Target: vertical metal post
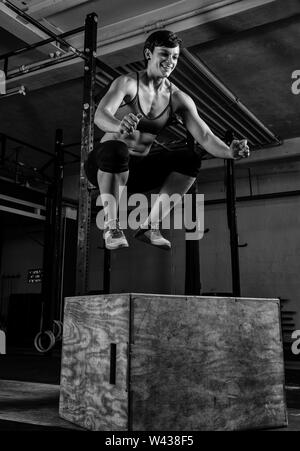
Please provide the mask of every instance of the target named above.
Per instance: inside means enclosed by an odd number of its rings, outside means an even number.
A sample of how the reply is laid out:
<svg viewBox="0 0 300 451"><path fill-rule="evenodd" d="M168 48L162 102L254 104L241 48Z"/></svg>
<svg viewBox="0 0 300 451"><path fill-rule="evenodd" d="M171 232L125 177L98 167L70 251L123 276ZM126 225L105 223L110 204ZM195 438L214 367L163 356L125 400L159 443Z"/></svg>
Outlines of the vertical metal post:
<svg viewBox="0 0 300 451"><path fill-rule="evenodd" d="M6 77L8 73L8 57L4 59L4 63L3 70L5 74Z"/></svg>
<svg viewBox="0 0 300 451"><path fill-rule="evenodd" d="M4 232L4 228L1 222L0 223L0 276L1 274L0 281L0 322L2 318L3 320L5 319L2 317L3 313L3 275L1 275L2 271L2 267L3 263L2 259L3 245L4 241L3 236Z"/></svg>
<svg viewBox="0 0 300 451"><path fill-rule="evenodd" d="M109 294L110 292L110 286L111 266L111 251L105 248L105 245L104 247L104 262L103 281L103 293L105 294Z"/></svg>
<svg viewBox="0 0 300 451"><path fill-rule="evenodd" d="M7 140L6 135L2 134L0 136L1 136L0 141L1 139L1 150L0 161L0 165L3 166L5 161L6 149Z"/></svg>
<svg viewBox="0 0 300 451"><path fill-rule="evenodd" d="M57 128L55 138L55 162L54 173L55 193L53 217L54 240L53 255L53 264L54 268L53 273L53 285L52 308L52 319L58 319L60 310L61 298L61 288L63 276L62 258L63 246L63 235L62 212L63 179L64 175L64 164L63 141L63 131Z"/></svg>
<svg viewBox="0 0 300 451"><path fill-rule="evenodd" d="M185 267L185 295L201 295L200 265L200 259L199 240L186 240L185 245L186 250ZM192 195L192 208L193 220L195 220L197 211L196 207L197 179L188 192L188 194ZM196 152L196 144L191 134L187 132L187 141L188 151Z"/></svg>
<svg viewBox="0 0 300 451"><path fill-rule="evenodd" d="M19 155L22 148L21 146L18 146L15 151L15 183L19 183L19 172L20 174L19 165Z"/></svg>
<svg viewBox="0 0 300 451"><path fill-rule="evenodd" d="M81 295L86 294L88 287L88 262L89 240L89 234L91 210L91 195L88 188L88 181L85 174L84 167L84 163L87 158L89 152L93 151L94 129L94 94L96 78L96 56L97 34L97 15L93 13L86 16L85 27L85 31L84 54L89 58L84 63L84 81L83 104L82 122L81 145L80 178L78 220L77 260L76 271L76 294Z"/></svg>
<svg viewBox="0 0 300 451"><path fill-rule="evenodd" d="M46 207L44 248L43 263L42 298L42 309L43 307L41 331L52 330L54 319L58 318L59 312L62 275L61 259L62 251L62 198L64 161L63 154L63 133L61 129L56 129L55 138L54 180L48 189Z"/></svg>
<svg viewBox="0 0 300 451"><path fill-rule="evenodd" d="M54 182L48 187L46 199L46 210L44 234L43 266L43 273L41 293L42 295L42 309L40 329L42 332L49 329L52 330L51 306L53 287L52 288L53 274L53 268L54 264L53 259L53 249L54 241L53 226L54 194Z"/></svg>
<svg viewBox="0 0 300 451"><path fill-rule="evenodd" d="M226 180L227 184L226 189L227 211L227 218L230 235L231 262L232 274L232 290L233 296L241 297L240 278L239 255L239 243L237 225L236 202L236 196L235 173L234 160L228 159L226 163L227 164L226 171ZM225 141L227 145L230 145L234 138L232 130L225 133Z"/></svg>

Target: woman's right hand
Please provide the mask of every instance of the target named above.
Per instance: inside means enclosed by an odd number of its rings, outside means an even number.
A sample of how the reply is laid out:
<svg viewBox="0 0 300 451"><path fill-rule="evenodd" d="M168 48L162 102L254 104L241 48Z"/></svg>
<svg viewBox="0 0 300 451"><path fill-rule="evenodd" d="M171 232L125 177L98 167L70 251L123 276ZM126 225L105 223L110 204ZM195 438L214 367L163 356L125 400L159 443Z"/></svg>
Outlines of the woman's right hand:
<svg viewBox="0 0 300 451"><path fill-rule="evenodd" d="M120 126L120 133L123 134L128 134L128 135L132 134L136 130L137 126L143 115L140 112L136 115L132 113L128 113L130 114L125 115L121 121Z"/></svg>

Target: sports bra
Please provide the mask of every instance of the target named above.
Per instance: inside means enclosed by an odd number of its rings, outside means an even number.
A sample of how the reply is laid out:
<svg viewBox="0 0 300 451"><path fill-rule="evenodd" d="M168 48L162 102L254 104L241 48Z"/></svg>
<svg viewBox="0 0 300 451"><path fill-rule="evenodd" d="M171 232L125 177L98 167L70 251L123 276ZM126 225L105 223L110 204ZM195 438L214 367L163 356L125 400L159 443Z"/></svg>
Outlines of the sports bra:
<svg viewBox="0 0 300 451"><path fill-rule="evenodd" d="M127 103L121 104L119 108L115 114L115 117L120 120L127 114L132 113L136 115L139 113L143 115L137 126L137 130L155 135L158 135L164 128L173 123L174 119L173 111L172 106L172 84L170 84L170 97L168 105L165 108L159 115L153 118L149 118L143 111L140 104L139 95L139 74L137 71L137 91L135 97Z"/></svg>

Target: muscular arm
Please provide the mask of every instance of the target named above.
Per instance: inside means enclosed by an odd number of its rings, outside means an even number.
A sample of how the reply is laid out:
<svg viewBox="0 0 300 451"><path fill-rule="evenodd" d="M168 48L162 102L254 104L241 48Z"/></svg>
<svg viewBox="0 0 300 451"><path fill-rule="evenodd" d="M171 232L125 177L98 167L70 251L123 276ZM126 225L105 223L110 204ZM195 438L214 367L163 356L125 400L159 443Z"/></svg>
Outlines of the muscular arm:
<svg viewBox="0 0 300 451"><path fill-rule="evenodd" d="M115 133L120 131L120 125L121 123L114 115L122 102L124 98L127 93L128 87L128 80L125 76L121 76L114 80L111 85L108 91L101 100L99 104L95 113L94 123L104 132L110 132Z"/></svg>
<svg viewBox="0 0 300 451"><path fill-rule="evenodd" d="M199 117L195 103L188 95L180 91L176 91L176 111L182 118L187 129L198 143L209 153L218 158L232 159L233 155L231 149L220 139L215 135L213 133L206 123Z"/></svg>

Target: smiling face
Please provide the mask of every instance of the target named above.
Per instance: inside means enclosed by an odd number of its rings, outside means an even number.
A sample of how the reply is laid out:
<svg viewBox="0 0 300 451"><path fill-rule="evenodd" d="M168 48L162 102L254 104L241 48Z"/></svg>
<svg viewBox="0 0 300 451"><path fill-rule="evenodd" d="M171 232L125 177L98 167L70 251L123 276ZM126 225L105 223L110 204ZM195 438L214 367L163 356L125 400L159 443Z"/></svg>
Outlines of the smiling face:
<svg viewBox="0 0 300 451"><path fill-rule="evenodd" d="M145 55L148 62L147 70L151 72L154 75L160 77L169 77L176 66L178 61L180 50L179 46L173 48L160 46L155 46L152 53L148 48L146 51Z"/></svg>

